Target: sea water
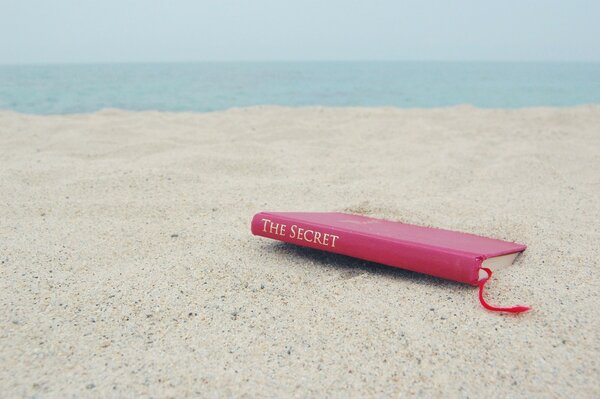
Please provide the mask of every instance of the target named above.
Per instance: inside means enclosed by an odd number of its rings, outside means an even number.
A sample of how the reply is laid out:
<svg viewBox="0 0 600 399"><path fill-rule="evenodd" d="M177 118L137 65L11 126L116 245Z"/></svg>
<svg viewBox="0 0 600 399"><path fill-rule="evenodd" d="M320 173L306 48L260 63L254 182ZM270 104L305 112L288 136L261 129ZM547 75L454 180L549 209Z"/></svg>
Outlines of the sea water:
<svg viewBox="0 0 600 399"><path fill-rule="evenodd" d="M90 112L106 108L118 108L130 110L191 111L214 111L237 107L261 105L304 106L350 106L439 107L468 104L480 107L514 108L536 106L568 106L600 102L600 63L541 63L411 62L254 62L230 63L26 65L0 66L0 109L37 114L60 114Z"/></svg>

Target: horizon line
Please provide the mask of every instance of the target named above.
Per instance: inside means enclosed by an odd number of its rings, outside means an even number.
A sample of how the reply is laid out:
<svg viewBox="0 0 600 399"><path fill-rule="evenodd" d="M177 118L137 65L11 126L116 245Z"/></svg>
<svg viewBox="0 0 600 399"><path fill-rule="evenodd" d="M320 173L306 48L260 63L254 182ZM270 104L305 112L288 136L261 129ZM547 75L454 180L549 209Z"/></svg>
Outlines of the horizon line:
<svg viewBox="0 0 600 399"><path fill-rule="evenodd" d="M492 60L464 59L465 60L423 59L315 59L275 59L271 60L267 59L243 59L239 60L196 60L164 61L65 61L37 62L0 62L0 67L9 66L53 66L100 65L163 64L239 64L248 63L248 64L273 63L368 63L472 63L499 63L546 64L600 64L600 60L534 60L508 60L504 59Z"/></svg>

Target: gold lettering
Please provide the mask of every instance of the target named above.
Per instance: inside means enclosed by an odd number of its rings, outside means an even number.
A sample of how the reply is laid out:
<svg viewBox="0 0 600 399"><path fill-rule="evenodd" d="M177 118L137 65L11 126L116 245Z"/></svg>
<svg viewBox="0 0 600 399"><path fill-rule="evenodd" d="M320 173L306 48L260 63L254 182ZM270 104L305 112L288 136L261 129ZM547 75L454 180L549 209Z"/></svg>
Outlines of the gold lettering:
<svg viewBox="0 0 600 399"><path fill-rule="evenodd" d="M264 218L260 220L264 222L263 228L263 232L267 232L267 224L271 223L272 222L268 219L264 219Z"/></svg>
<svg viewBox="0 0 600 399"><path fill-rule="evenodd" d="M340 238L338 237L340 236L332 235L331 234L332 240L332 242L331 247L335 247L335 243L336 239Z"/></svg>
<svg viewBox="0 0 600 399"><path fill-rule="evenodd" d="M269 228L269 232L272 234L277 234L279 226L279 224L277 223L271 223Z"/></svg>
<svg viewBox="0 0 600 399"><path fill-rule="evenodd" d="M305 229L293 224L290 226L288 238L295 239L301 241L305 241L327 246L334 247L339 236L328 233L325 233L310 229ZM287 226L282 223L274 223L268 219L262 219L263 223L263 231L282 236L286 235Z"/></svg>
<svg viewBox="0 0 600 399"><path fill-rule="evenodd" d="M304 237L306 241L313 242L314 238L315 235L319 233L316 233L312 230L306 230L305 234L304 232ZM311 233L313 234L313 238L308 238L308 234Z"/></svg>
<svg viewBox="0 0 600 399"><path fill-rule="evenodd" d="M323 245L328 245L321 241L321 237L322 233L320 232L315 232L314 237L314 242Z"/></svg>

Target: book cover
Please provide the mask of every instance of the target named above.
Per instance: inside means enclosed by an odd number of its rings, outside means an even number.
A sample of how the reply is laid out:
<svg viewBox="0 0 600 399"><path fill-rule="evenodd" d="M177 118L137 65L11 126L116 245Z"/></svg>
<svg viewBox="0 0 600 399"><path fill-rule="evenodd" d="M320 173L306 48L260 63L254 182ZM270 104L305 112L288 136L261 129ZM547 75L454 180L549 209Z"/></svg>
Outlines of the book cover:
<svg viewBox="0 0 600 399"><path fill-rule="evenodd" d="M525 245L466 233L414 225L357 215L333 212L322 213L308 212L259 212L252 218L251 229L253 234L289 243L358 258L394 267L405 269L459 282L479 286L479 298L482 305L489 310L518 313L530 310L528 306L498 307L490 305L483 299L483 287L492 275L492 270L512 264L517 255L526 249Z"/></svg>

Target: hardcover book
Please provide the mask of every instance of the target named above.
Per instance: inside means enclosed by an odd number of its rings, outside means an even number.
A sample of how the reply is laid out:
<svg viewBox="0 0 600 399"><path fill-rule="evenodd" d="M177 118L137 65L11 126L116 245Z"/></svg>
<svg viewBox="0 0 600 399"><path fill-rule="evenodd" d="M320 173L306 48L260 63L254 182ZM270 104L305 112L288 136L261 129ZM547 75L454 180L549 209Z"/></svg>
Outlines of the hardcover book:
<svg viewBox="0 0 600 399"><path fill-rule="evenodd" d="M491 268L505 267L512 264L517 255L526 249L525 245L460 232L414 225L343 213L280 212L260 212L254 216L251 225L252 234L289 243L362 259L394 267L401 268L463 283L480 286L480 300L487 309L514 312L526 311L528 307L496 308L484 302L482 295L483 285L491 275Z"/></svg>

